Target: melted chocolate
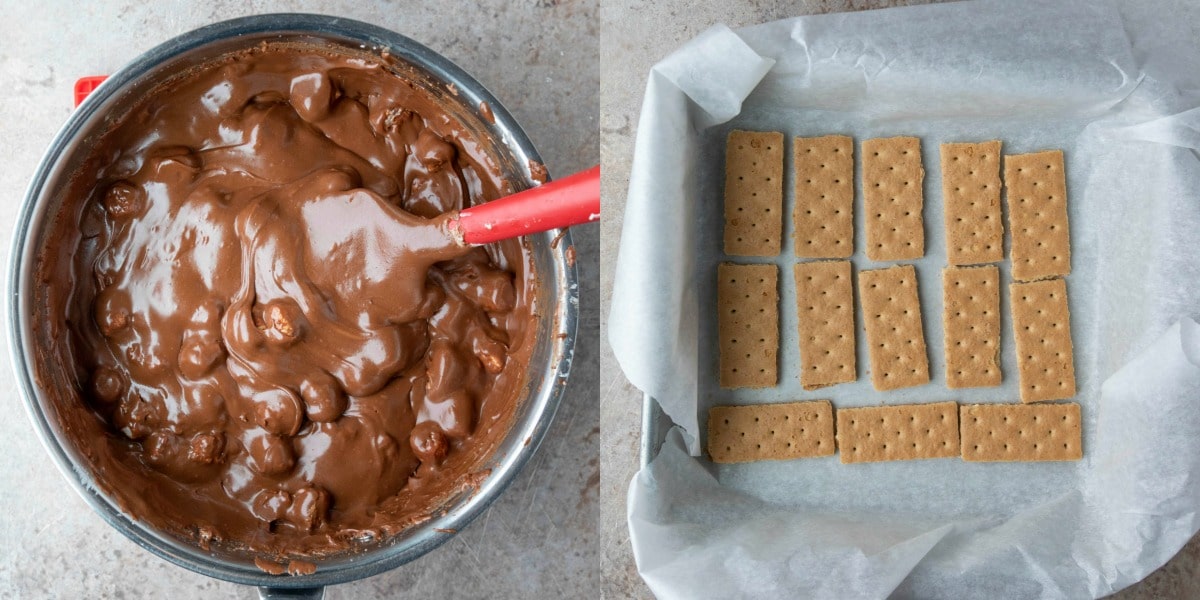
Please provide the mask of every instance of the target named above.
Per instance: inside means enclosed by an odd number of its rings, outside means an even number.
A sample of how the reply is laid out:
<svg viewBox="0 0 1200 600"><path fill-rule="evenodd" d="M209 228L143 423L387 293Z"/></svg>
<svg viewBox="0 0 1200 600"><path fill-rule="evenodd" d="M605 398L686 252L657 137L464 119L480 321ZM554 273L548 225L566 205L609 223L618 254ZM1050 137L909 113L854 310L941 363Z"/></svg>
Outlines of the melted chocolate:
<svg viewBox="0 0 1200 600"><path fill-rule="evenodd" d="M517 242L481 249L460 248L447 234L444 220L456 210L500 196L504 184L482 147L430 94L367 58L269 47L226 58L163 87L132 109L93 149L95 169L80 173L79 198L68 198L39 265L45 285L44 371L59 361L74 389L57 395L57 410L98 481L132 516L196 541L280 555L322 554L376 542L425 517L447 496L479 480L478 468L507 429L521 393L536 330L530 257Z"/></svg>

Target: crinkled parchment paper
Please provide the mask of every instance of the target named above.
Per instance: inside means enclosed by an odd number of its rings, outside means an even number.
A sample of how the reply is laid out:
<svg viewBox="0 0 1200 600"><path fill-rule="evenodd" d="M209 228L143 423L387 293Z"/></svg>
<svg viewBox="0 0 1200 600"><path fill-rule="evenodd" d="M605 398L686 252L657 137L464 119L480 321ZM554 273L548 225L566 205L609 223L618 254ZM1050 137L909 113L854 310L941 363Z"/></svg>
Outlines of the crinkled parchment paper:
<svg viewBox="0 0 1200 600"><path fill-rule="evenodd" d="M716 25L663 60L651 72L642 111L613 296L608 338L629 381L657 399L677 426L656 459L634 479L629 496L630 535L641 574L661 598L815 597L1012 598L1099 597L1139 580L1170 558L1200 528L1200 325L1200 177L1200 53L1174 3L980 2L790 19L734 31ZM1006 294L1002 294L1002 387L948 391L943 374L940 270L945 264L938 143L1001 139L1008 154L1060 147L1066 154L1074 268L1068 280L1079 394L1084 413L1085 458L1078 463L974 464L952 459L845 466L836 457L717 467L698 455L708 407L827 398L840 407L952 400L971 402L1018 402L1016 363ZM721 390L716 384L714 285L720 254L724 137L733 128L783 131L787 136L847 133L858 139L905 134L923 138L927 255L916 263L933 381L928 385L879 395L870 388L865 345L859 334L859 381L809 393L799 388L790 219L782 256L741 262L773 262L781 267L781 384L769 390ZM862 216L857 214L855 269L878 267L862 255Z"/></svg>

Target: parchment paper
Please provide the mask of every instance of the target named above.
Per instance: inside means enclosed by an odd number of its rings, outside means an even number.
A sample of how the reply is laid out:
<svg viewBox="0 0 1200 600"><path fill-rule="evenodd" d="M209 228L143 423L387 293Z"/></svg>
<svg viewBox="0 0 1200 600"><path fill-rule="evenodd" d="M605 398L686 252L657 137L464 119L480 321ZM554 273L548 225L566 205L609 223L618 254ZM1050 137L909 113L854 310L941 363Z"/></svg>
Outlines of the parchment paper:
<svg viewBox="0 0 1200 600"><path fill-rule="evenodd" d="M716 25L653 68L642 111L609 323L609 340L629 380L657 399L678 425L656 459L633 480L629 497L629 528L640 572L661 598L812 597L1018 598L1099 597L1137 581L1170 558L1200 526L1200 328L1192 319L1200 314L1200 91L1193 31L1170 17L1175 4L981 2L791 19L738 30ZM949 391L943 376L940 269L945 265L938 143L1001 139L1008 154L1060 147L1066 153L1074 272L1068 277L1079 401L1084 409L1084 459L1078 463L972 464L953 459L845 466L836 457L717 467L698 455L704 418L709 406L828 398L838 407L952 400L971 402L1018 402L1016 363L1006 293L1002 295L1002 363L1006 382L999 388ZM923 138L927 256L916 262L932 379L927 386L880 394L871 389L863 335L859 334L859 381L809 393L799 387L790 218L780 258L739 260L780 265L781 384L767 391L718 389L713 280L720 254L724 138L731 128L783 131L787 136L845 133L862 138L906 134ZM862 256L861 192L857 193L855 269L884 266ZM791 157L784 185L790 214Z"/></svg>

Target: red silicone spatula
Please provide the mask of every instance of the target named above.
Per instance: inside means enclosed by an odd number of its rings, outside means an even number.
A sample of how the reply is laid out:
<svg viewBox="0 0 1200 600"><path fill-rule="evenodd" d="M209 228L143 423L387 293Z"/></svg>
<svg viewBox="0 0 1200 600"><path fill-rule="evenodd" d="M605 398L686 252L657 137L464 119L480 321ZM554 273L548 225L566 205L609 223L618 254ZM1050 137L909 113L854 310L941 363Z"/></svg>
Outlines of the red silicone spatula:
<svg viewBox="0 0 1200 600"><path fill-rule="evenodd" d="M597 221L600 216L600 166L526 190L513 195L462 210L456 219L451 219L449 226L451 234L465 244L479 245L563 227Z"/></svg>

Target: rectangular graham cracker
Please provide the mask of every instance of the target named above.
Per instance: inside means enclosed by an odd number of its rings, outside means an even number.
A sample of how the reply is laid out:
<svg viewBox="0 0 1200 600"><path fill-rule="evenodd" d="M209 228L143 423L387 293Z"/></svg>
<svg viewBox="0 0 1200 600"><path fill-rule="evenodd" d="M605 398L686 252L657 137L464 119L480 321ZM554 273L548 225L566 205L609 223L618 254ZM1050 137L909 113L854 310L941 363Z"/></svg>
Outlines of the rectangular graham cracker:
<svg viewBox="0 0 1200 600"><path fill-rule="evenodd" d="M744 406L719 406L710 408L708 426L708 452L713 461L719 463L736 463L763 460L778 460L809 457L829 456L835 453L834 418L830 401L811 401L783 404Z"/></svg>
<svg viewBox="0 0 1200 600"><path fill-rule="evenodd" d="M948 261L949 265L968 265L998 262L1004 259L1000 171L1001 141L989 141L978 143L945 143L941 145L941 161L944 216Z"/></svg>
<svg viewBox="0 0 1200 600"><path fill-rule="evenodd" d="M1035 405L1011 404L965 405L960 407L962 459L972 462L1029 461L1070 461L1082 459L1082 450L1080 405L1075 403Z"/></svg>
<svg viewBox="0 0 1200 600"><path fill-rule="evenodd" d="M913 136L864 140L862 144L862 178L866 231L866 254L871 261L887 261L915 259L924 256L923 201L923 186L924 172L921 155L920 140Z"/></svg>
<svg viewBox="0 0 1200 600"><path fill-rule="evenodd" d="M720 383L723 388L749 387L754 388L771 387L777 384L777 356L779 343L777 267L773 264L761 265L743 265L723 263L718 266L718 312Z"/></svg>
<svg viewBox="0 0 1200 600"><path fill-rule="evenodd" d="M727 139L726 158L724 252L730 256L777 256L781 250L783 202L783 162L784 142L782 132L765 132L732 131Z"/></svg>
<svg viewBox="0 0 1200 600"><path fill-rule="evenodd" d="M859 294L868 345L872 380L875 389L881 391L920 385L929 382L928 360L922 322L915 268L911 264L883 269L862 271L859 275Z"/></svg>
<svg viewBox="0 0 1200 600"><path fill-rule="evenodd" d="M836 436L841 462L845 464L853 463L955 457L960 456L958 405L954 402L878 407L839 409L837 413Z"/></svg>
<svg viewBox="0 0 1200 600"><path fill-rule="evenodd" d="M1000 281L998 268L993 265L978 267L951 267L943 270L943 293L944 305L943 322L945 365L947 386L952 389L999 386L1002 379L999 357L1000 347Z"/></svg>
<svg viewBox="0 0 1200 600"><path fill-rule="evenodd" d="M820 261L795 264L796 296L801 367L800 378L803 389L808 390L856 380L855 326L851 266L850 261Z"/></svg>
<svg viewBox="0 0 1200 600"><path fill-rule="evenodd" d="M1072 398L1076 392L1073 351L1066 283L1062 278L1029 283L1014 283L1009 286L1012 317L1016 344L1020 393L1022 402L1034 402Z"/></svg>
<svg viewBox="0 0 1200 600"><path fill-rule="evenodd" d="M853 220L854 186L853 139L847 136L832 135L810 138L796 137L793 144L795 179L795 203L794 212L796 256L806 258L849 258L854 252L854 224Z"/></svg>
<svg viewBox="0 0 1200 600"><path fill-rule="evenodd" d="M1071 270L1066 188L1063 154L1060 149L1031 154L1005 156L1005 172L1011 241L1012 277L1018 281L1030 281L1068 275Z"/></svg>

